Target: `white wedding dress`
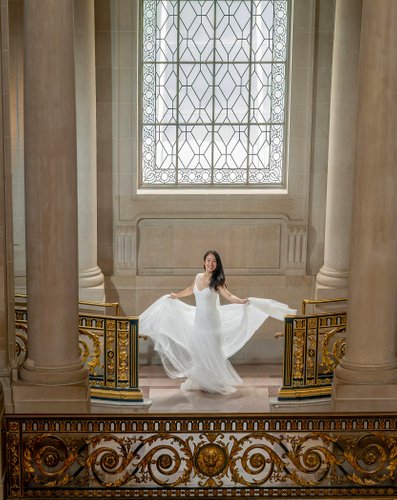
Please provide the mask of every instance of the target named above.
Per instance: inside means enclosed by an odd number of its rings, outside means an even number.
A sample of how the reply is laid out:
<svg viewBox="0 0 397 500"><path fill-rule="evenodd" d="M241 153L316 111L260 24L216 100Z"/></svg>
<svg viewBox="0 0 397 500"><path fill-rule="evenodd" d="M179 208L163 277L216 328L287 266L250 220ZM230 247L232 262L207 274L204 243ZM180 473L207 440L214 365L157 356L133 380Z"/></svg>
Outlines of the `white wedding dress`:
<svg viewBox="0 0 397 500"><path fill-rule="evenodd" d="M194 287L196 306L192 306L165 294L139 316L139 324L140 334L149 336L153 341L155 349L159 354L168 375L173 378L182 377L188 379L182 384L181 389L188 390L200 389L207 392L226 394L234 392L236 386L243 382L228 360L235 353L242 348L264 321L270 316L282 321L286 315L297 313L286 305L270 299L250 298L247 304L234 304L220 305L218 293L207 287L201 290L197 286L197 276Z"/></svg>

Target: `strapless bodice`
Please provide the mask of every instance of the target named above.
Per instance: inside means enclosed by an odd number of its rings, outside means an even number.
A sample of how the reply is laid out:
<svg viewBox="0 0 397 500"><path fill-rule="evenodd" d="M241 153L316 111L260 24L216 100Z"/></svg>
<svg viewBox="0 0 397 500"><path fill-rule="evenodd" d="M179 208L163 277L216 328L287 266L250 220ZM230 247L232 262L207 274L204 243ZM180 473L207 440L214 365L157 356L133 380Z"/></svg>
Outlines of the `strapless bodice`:
<svg viewBox="0 0 397 500"><path fill-rule="evenodd" d="M195 283L194 289L194 293L195 297L196 307L215 307L220 304L219 299L219 295L214 290L207 287L201 290L197 286Z"/></svg>
<svg viewBox="0 0 397 500"><path fill-rule="evenodd" d="M212 324L212 327L220 327L220 318L218 308L219 304L220 306L219 295L214 290L207 287L201 290L198 288L195 282L194 291L196 306L195 320L200 323L201 326L208 325L208 326Z"/></svg>

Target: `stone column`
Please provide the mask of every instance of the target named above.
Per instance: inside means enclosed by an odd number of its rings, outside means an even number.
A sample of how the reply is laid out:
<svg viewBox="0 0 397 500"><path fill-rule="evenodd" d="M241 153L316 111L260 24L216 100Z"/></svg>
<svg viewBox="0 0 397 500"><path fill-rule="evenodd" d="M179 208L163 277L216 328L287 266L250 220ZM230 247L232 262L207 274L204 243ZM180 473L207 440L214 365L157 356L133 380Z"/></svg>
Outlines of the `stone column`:
<svg viewBox="0 0 397 500"><path fill-rule="evenodd" d="M74 49L74 21L73 0L24 0L24 70L25 132L25 191L29 344L28 357L20 371L21 381L14 386L15 411L82 412L89 410L89 395L87 374L80 357L78 338L78 254L77 231L77 172Z"/></svg>
<svg viewBox="0 0 397 500"><path fill-rule="evenodd" d="M325 234L324 263L317 276L316 283L316 298L347 297L352 205L353 179L357 109L358 73L362 0L336 0L331 94L329 147Z"/></svg>
<svg viewBox="0 0 397 500"><path fill-rule="evenodd" d="M8 0L0 0L0 7L0 135L0 242L0 372L0 421L2 421L4 410L13 411L12 403L11 382L13 378L16 363L15 338L14 283L13 248L13 222L12 199L11 154L10 120L9 105L9 41L8 18ZM0 492L3 482L3 474L4 470L2 458L0 456Z"/></svg>
<svg viewBox="0 0 397 500"><path fill-rule="evenodd" d="M97 187L96 122L96 96L94 0L74 0L76 86L77 149L78 183L78 209L79 257L79 279L80 299L89 300L104 301L104 277L97 263Z"/></svg>
<svg viewBox="0 0 397 500"><path fill-rule="evenodd" d="M334 385L333 401L335 410L397 411L397 359L396 355L397 305L397 203L396 189L397 183L397 60L396 56L397 38L397 2L393 0L363 0L362 20L356 154L355 167L353 207L352 241L350 269L347 344L345 356L336 371Z"/></svg>

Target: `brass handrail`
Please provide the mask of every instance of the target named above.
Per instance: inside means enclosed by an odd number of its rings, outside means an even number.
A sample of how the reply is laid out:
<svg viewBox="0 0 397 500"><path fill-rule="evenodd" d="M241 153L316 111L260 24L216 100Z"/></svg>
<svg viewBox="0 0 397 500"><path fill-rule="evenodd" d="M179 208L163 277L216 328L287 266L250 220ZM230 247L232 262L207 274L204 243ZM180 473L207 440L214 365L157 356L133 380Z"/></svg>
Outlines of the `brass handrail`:
<svg viewBox="0 0 397 500"><path fill-rule="evenodd" d="M321 304L339 302L346 301L349 299L345 298L332 298L328 299L304 299L302 302L302 314L306 314L306 305L309 304Z"/></svg>
<svg viewBox="0 0 397 500"><path fill-rule="evenodd" d="M120 307L119 303L115 302L116 303L106 302L86 301L80 300L78 305L86 305L98 307L114 307L116 316L119 316L120 308Z"/></svg>
<svg viewBox="0 0 397 500"><path fill-rule="evenodd" d="M79 300L79 305L87 305L97 307L114 307L116 316L119 316L120 312L120 304L117 302L103 302L93 301ZM16 293L15 296L17 298L27 298L27 294Z"/></svg>
<svg viewBox="0 0 397 500"><path fill-rule="evenodd" d="M349 299L345 298L332 298L328 299L303 299L302 304L302 309L301 307L302 312L301 314L305 315L306 313L306 305L309 304L322 304L338 302L346 301ZM276 332L274 335L275 339L276 338L284 337L284 332Z"/></svg>

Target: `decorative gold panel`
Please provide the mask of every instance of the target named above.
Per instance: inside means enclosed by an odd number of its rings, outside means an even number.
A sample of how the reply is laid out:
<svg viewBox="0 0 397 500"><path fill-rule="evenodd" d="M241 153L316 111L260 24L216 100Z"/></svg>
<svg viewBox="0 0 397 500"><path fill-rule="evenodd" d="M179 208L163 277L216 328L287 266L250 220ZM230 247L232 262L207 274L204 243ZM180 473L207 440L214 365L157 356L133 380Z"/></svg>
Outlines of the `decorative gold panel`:
<svg viewBox="0 0 397 500"><path fill-rule="evenodd" d="M342 313L289 316L285 318L285 326L283 362L283 384L279 392L279 399L303 398L317 396L326 396L330 394L332 389L333 372L344 354L347 313Z"/></svg>
<svg viewBox="0 0 397 500"><path fill-rule="evenodd" d="M372 498L396 495L395 479L397 464L397 415L340 415L335 417L299 415L293 417L278 415L271 416L249 415L214 416L204 414L197 416L165 415L156 416L138 415L132 418L88 416L83 418L67 417L40 417L6 416L7 485L9 498L43 497L74 498L160 496L164 498L196 496L205 497L270 497L356 496Z"/></svg>
<svg viewBox="0 0 397 500"><path fill-rule="evenodd" d="M83 361L88 370L91 390L91 396L97 399L118 400L137 402L143 401L143 395L138 386L138 333L139 321L137 317L103 316L80 313L78 326L80 350ZM17 306L15 311L16 317L16 348L18 364L22 365L27 355L28 347L28 317L26 307Z"/></svg>

